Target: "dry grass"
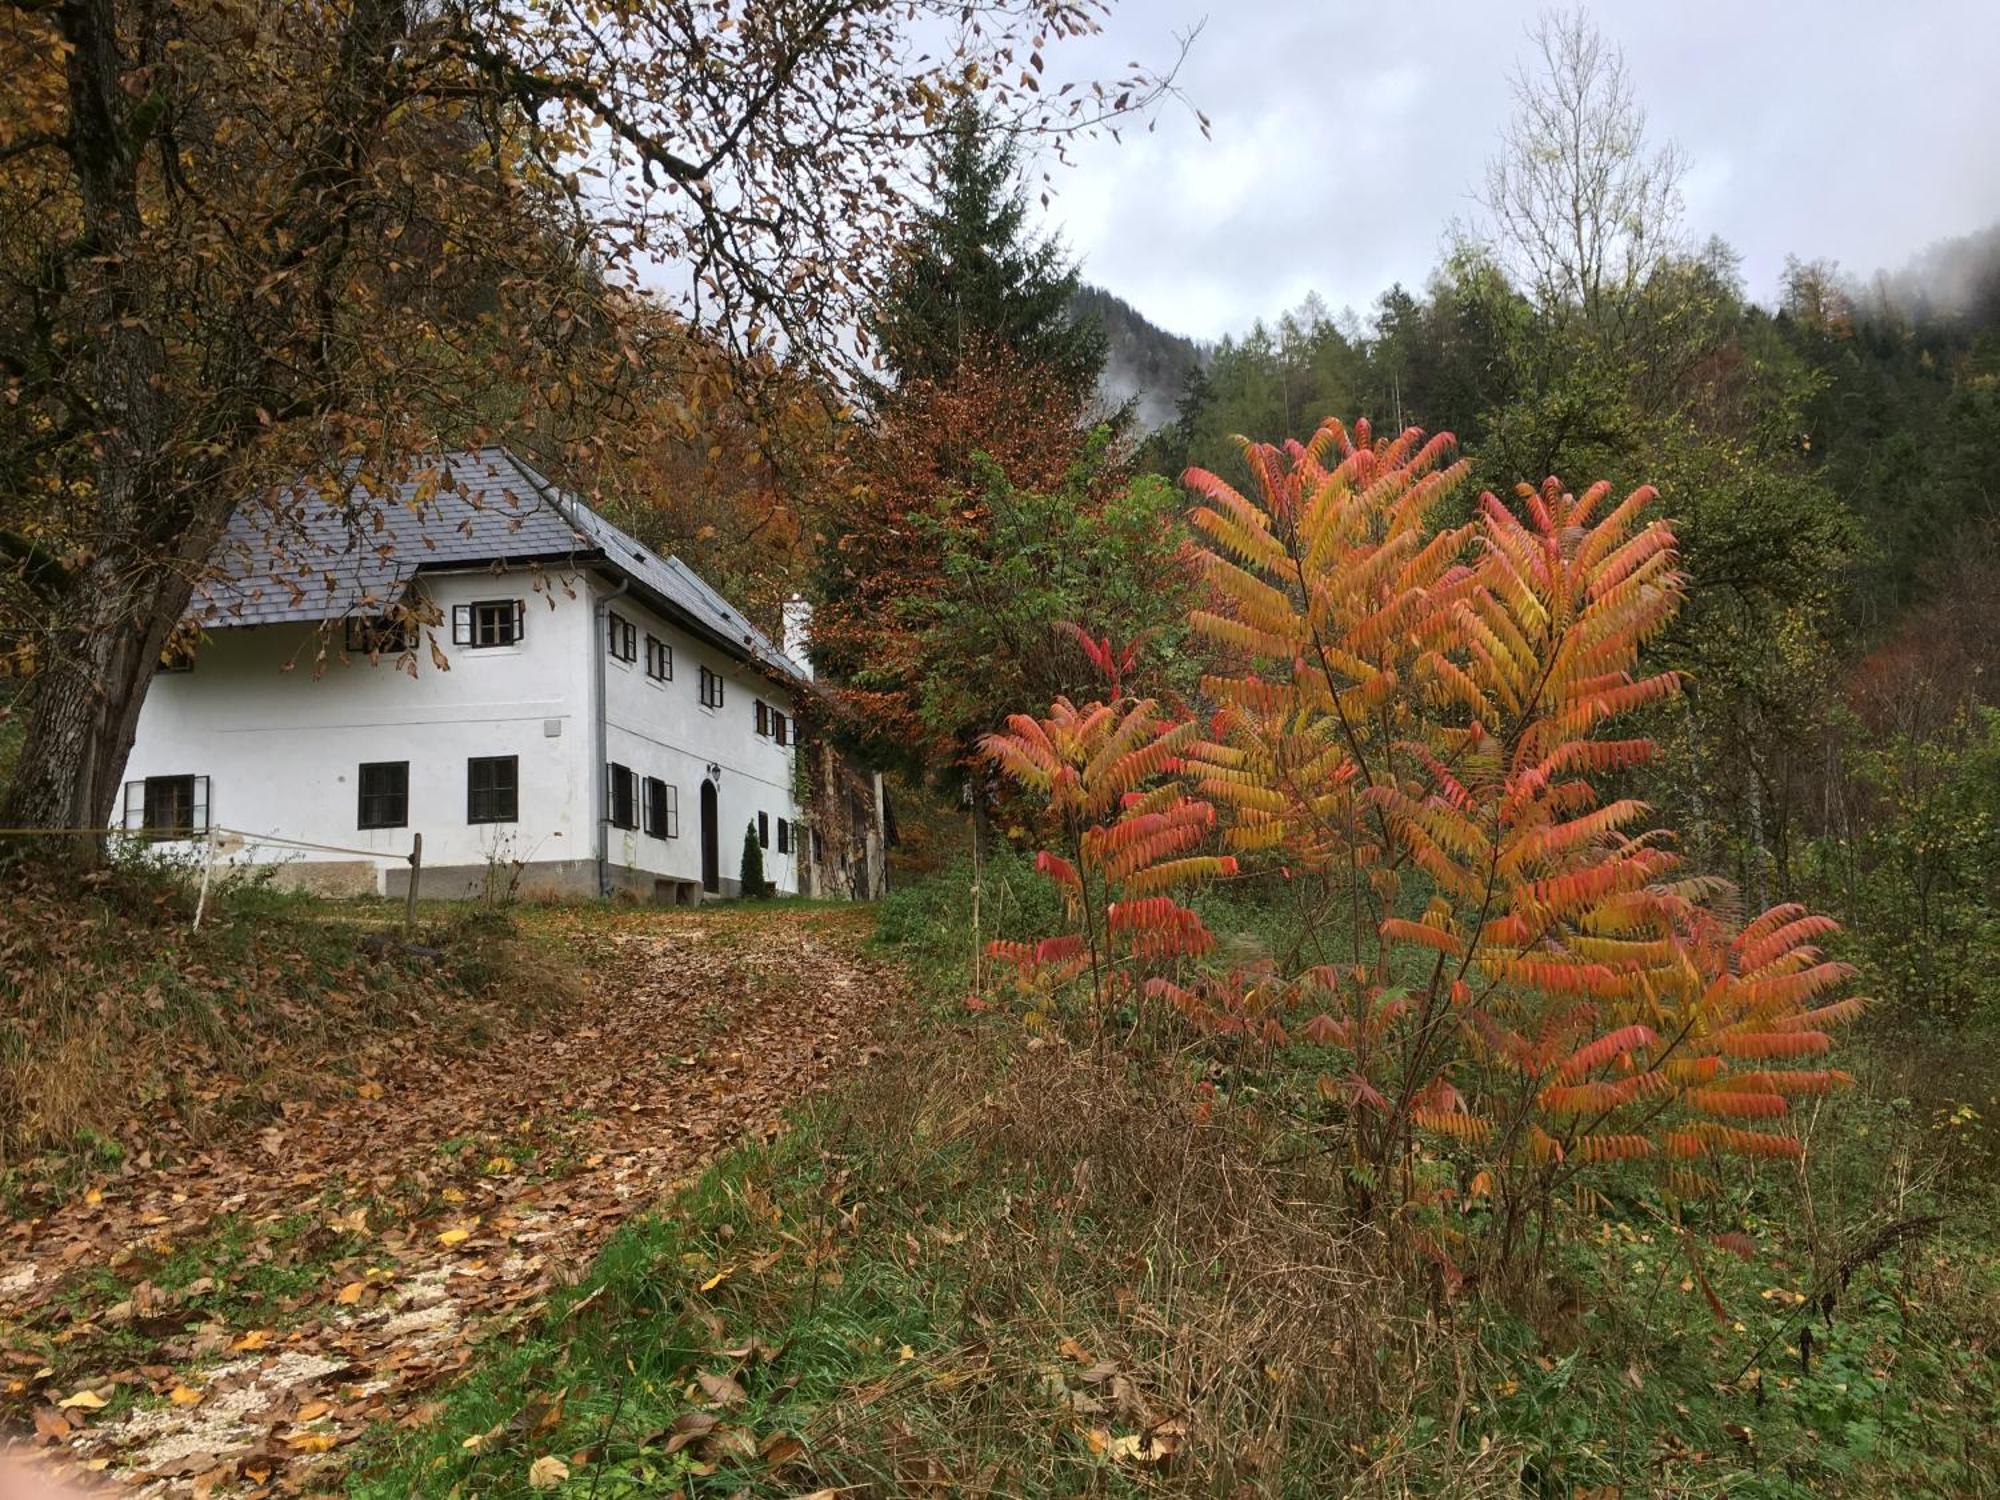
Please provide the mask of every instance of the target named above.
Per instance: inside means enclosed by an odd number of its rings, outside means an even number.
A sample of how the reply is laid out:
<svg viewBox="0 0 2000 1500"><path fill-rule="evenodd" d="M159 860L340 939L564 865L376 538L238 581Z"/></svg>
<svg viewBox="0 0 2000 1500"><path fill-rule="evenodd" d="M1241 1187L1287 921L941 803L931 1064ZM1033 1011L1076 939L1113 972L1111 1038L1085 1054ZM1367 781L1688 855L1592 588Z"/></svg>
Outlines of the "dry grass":
<svg viewBox="0 0 2000 1500"><path fill-rule="evenodd" d="M430 954L369 950L368 928L310 898L242 887L215 904L202 932L191 930L192 894L168 872L114 870L83 884L30 869L0 874L0 1167L16 1195L145 1153L174 1153L267 1118L285 1104L351 1086L351 1074L377 1037L420 1035L442 1047L474 1045L521 1019L573 1001L579 992L574 972L549 945L518 941L506 922L455 920L421 934Z"/></svg>
<svg viewBox="0 0 2000 1500"><path fill-rule="evenodd" d="M838 1463L820 1465L822 1476L890 1493L929 1477L976 1494L1065 1494L1105 1479L1098 1447L1137 1440L1137 1453L1109 1471L1169 1492L1218 1495L1296 1493L1300 1480L1367 1484L1373 1437L1405 1425L1440 1371L1426 1357L1447 1331L1434 1319L1411 1314L1407 1279L1387 1263L1380 1236L1342 1216L1326 1162L1304 1158L1250 1108L1202 1117L1194 1092L1165 1064L1143 1065L1054 1041L970 1044L963 1035L925 1042L889 1063L844 1105L840 1139L829 1143L851 1197L833 1209L875 1236L901 1237L920 1280L938 1296L931 1322L955 1334L953 1352L839 1408ZM977 1209L952 1221L937 1217L937 1203ZM1043 1461L1024 1472L1021 1455L1038 1451ZM1479 1475L1468 1471L1463 1494L1479 1492Z"/></svg>

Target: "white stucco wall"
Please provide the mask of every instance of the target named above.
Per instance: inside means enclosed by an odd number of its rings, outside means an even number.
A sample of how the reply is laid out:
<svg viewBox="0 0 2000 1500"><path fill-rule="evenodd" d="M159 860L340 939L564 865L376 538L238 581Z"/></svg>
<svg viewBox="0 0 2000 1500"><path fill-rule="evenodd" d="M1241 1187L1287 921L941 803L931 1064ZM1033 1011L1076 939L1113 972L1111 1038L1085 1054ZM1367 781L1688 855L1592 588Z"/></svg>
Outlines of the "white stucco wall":
<svg viewBox="0 0 2000 1500"><path fill-rule="evenodd" d="M633 872L618 884L649 890L647 876L697 884L701 876L700 788L710 763L719 765L718 873L735 888L745 825L763 810L771 822L765 874L782 891L798 890L799 856L777 851L777 820L796 822L790 750L755 734L754 704L760 698L792 717L791 697L747 666L666 623L628 596L610 604L639 630L639 657L630 665L611 659L596 631L596 603L611 587L592 575L481 572L424 576L423 587L446 621L436 632L449 668L434 666L427 643L418 650L414 677L391 659L339 661L339 633L328 640L325 670L314 676L319 631L303 624L215 630L201 646L192 671L158 675L149 691L124 779L193 774L210 779L210 821L220 827L378 852L381 873L402 871L413 832L422 831L426 869L506 864L577 867L595 859L602 777L595 761L595 673L604 674L605 758L679 788L679 837L662 841L637 830L607 829L607 864ZM508 753L519 757L519 820L513 824L470 824L467 819L467 759ZM452 605L517 596L527 601L525 637L518 647L475 649L449 644ZM410 762L409 827L370 831L357 827L359 765L400 759ZM252 846L232 855L237 861L341 864L355 855ZM645 675L644 637L649 631L674 647L674 680L657 684ZM727 680L721 709L699 704L698 668L705 664Z"/></svg>
<svg viewBox="0 0 2000 1500"><path fill-rule="evenodd" d="M733 883L739 877L745 828L763 810L771 833L764 852L765 877L782 892L798 892L797 852L778 853L777 820L797 821L792 775L792 749L755 733L755 704L759 699L793 719L792 696L736 659L672 626L628 596L607 599L604 608L634 624L638 640L637 658L627 665L599 647L605 670L606 761L627 765L641 778L655 776L679 789L680 836L662 841L639 830L608 829L610 863L674 879L697 881L701 878L700 789L710 764L718 765L718 854L721 879ZM674 677L665 683L652 680L646 672L645 635L663 638L674 650ZM718 710L700 703L699 684L702 665L725 678L724 703Z"/></svg>

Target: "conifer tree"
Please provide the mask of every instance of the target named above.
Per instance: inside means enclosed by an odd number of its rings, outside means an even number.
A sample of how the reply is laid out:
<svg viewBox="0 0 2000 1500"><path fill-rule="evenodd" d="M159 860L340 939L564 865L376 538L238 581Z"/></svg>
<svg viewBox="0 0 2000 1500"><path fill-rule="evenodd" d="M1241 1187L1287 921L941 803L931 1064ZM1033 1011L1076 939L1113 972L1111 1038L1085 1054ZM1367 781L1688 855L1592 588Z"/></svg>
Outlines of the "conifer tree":
<svg viewBox="0 0 2000 1500"><path fill-rule="evenodd" d="M752 821L747 824L740 866L741 895L750 898L765 898L773 893L765 878L761 844L756 823Z"/></svg>
<svg viewBox="0 0 2000 1500"><path fill-rule="evenodd" d="M932 205L921 213L897 260L884 298L870 324L883 361L899 383L949 383L975 349L1002 352L1057 375L1080 400L1089 394L1105 361L1105 336L1096 319L1076 320L1071 305L1079 284L1079 272L1055 239L1038 239L1029 232L1019 150L969 103L956 108L933 145L929 169Z"/></svg>

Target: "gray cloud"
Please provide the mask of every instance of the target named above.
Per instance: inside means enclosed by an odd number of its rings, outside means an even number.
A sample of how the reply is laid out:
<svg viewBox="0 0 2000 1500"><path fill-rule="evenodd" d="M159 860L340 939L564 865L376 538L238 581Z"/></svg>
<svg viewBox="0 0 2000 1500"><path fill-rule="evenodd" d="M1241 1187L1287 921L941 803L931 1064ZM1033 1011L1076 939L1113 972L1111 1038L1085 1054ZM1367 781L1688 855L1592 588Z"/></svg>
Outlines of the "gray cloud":
<svg viewBox="0 0 2000 1500"><path fill-rule="evenodd" d="M1170 107L1155 131L1076 147L1074 168L1055 167L1050 222L1085 263L1085 273L1172 330L1210 339L1296 303L1310 290L1363 312L1392 281L1418 287L1437 263L1447 225L1475 213L1471 195L1511 107L1507 82L1540 6L1515 0L1457 4L1428 0L1392 7L1271 0L1125 0L1101 36L1051 58L1065 75L1171 56L1174 34L1210 17L1181 77L1189 98L1213 119L1214 140L1203 141L1193 120ZM1719 235L1740 251L1751 295L1770 299L1788 253L1835 259L1856 275L1902 265L1932 242L2000 221L2000 4L1987 0L1919 0L1890 12L1842 0L1677 0L1677 4L1598 4L1598 26L1622 48L1655 138L1677 140L1693 162L1685 190L1689 233Z"/></svg>

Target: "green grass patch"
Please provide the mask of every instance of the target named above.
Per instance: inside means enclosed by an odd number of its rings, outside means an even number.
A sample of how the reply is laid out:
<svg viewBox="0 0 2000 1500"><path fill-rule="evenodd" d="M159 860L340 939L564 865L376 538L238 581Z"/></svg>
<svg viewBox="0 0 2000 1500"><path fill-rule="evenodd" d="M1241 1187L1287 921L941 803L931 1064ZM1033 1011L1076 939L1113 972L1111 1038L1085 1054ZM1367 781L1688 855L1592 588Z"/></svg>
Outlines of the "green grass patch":
<svg viewBox="0 0 2000 1500"><path fill-rule="evenodd" d="M1948 1097L1912 1095L1905 1059L1880 1036L1843 1052L1861 1087L1823 1102L1809 1119L1809 1165L1733 1176L1717 1200L1674 1208L1632 1173L1554 1207L1547 1254L1521 1285L1451 1287L1394 1226L1356 1224L1344 1209L1336 1153L1283 1103L1299 1082L1276 1069L1216 1071L1203 1052L1085 1047L958 1004L974 980L970 871L960 866L885 901L876 942L913 965L925 1019L865 1078L800 1110L788 1136L733 1152L657 1214L625 1227L586 1278L519 1336L491 1345L427 1427L375 1434L350 1478L354 1494L793 1496L830 1488L844 1494L1355 1496L1981 1495L2000 1473L2000 1259L1977 1125ZM1021 862L993 861L981 891L981 934L1024 937L1054 927ZM1251 892L1216 898L1216 928L1267 948L1287 934ZM1196 1083L1226 1077L1212 1110ZM1747 1261L1717 1239L1747 1235Z"/></svg>

